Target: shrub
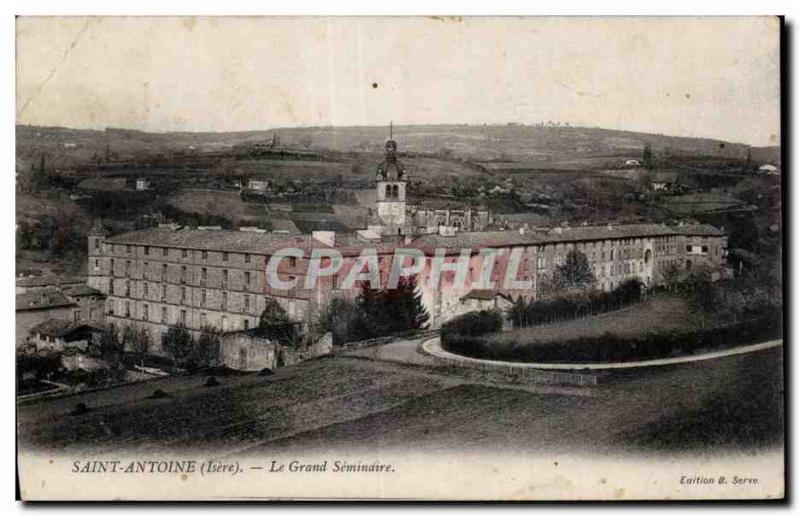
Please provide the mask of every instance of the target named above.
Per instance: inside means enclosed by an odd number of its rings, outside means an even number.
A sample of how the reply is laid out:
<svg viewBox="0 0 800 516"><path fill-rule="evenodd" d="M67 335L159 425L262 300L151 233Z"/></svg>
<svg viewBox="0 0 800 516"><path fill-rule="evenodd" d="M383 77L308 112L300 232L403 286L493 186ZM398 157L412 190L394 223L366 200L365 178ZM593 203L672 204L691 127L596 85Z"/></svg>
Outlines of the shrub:
<svg viewBox="0 0 800 516"><path fill-rule="evenodd" d="M440 330L440 334L443 342L448 341L464 340L465 342L470 339L487 333L501 331L503 323L503 317L499 312L491 310L484 310L469 313L459 316L443 324Z"/></svg>

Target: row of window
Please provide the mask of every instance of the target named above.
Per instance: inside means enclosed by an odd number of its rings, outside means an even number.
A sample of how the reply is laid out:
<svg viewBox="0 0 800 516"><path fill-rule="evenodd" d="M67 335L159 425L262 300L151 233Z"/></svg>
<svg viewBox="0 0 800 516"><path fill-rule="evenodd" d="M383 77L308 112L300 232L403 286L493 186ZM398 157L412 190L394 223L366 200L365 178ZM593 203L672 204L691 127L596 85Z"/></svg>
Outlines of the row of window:
<svg viewBox="0 0 800 516"><path fill-rule="evenodd" d="M166 257L170 256L172 250L180 253L181 258L188 258L189 249L172 249L165 247L160 247L161 251L161 256ZM107 244L111 247L111 251L120 255L123 244ZM146 257L151 255L151 246L143 246L143 253ZM131 254L133 250L133 246L129 244L124 244L125 252L127 254ZM227 252L222 252L222 261L228 261L231 253ZM244 253L244 263L250 263L252 254ZM209 251L205 250L201 250L201 259L207 260ZM97 239L94 246L96 250L100 249L101 240Z"/></svg>
<svg viewBox="0 0 800 516"><path fill-rule="evenodd" d="M186 309L181 309L177 312L178 316L172 321L168 316L168 310L166 306L162 306L159 311L151 314L150 306L147 304L142 304L140 317L142 321L157 322L164 324L177 324L188 325L188 313ZM130 302L126 301L123 306L123 311L122 315L127 318L131 318L132 314ZM224 331L234 329L229 327L227 316L223 315L221 318L221 329ZM208 318L206 313L200 313L200 327L202 328L208 324ZM246 318L243 321L243 329L247 331L250 327L250 320Z"/></svg>
<svg viewBox="0 0 800 516"><path fill-rule="evenodd" d="M180 268L180 275L179 280L181 284L189 283L189 275L187 266L183 265ZM252 273L249 271L243 271L243 285L245 290L249 290L251 286ZM168 264L162 264L158 281L165 282L169 273ZM227 288L229 280L229 269L223 269L222 272L221 284L223 288ZM207 281L208 271L206 267L202 267L200 277L200 286L205 286ZM131 262L129 259L125 264L124 273L123 277L131 277ZM113 258L110 261L111 275L116 277L115 262ZM148 278L146 273L149 263L144 261L145 274L144 272L144 279L152 279L152 277ZM100 267L99 260L96 259L94 263L95 270L99 270Z"/></svg>
<svg viewBox="0 0 800 516"><path fill-rule="evenodd" d="M151 297L149 285L146 281L143 286L142 299L155 299L163 301L167 299L166 285L160 284L160 295L155 298ZM112 281L111 288L111 295L129 297L136 297L131 295L131 290L130 281L125 282L123 293L116 292L115 284ZM202 288L201 293L200 307L209 307L207 301L207 290ZM222 291L221 309L228 310L228 292ZM249 313L251 305L251 295L244 294L244 311ZM181 287L181 301L184 305L189 302L187 287Z"/></svg>

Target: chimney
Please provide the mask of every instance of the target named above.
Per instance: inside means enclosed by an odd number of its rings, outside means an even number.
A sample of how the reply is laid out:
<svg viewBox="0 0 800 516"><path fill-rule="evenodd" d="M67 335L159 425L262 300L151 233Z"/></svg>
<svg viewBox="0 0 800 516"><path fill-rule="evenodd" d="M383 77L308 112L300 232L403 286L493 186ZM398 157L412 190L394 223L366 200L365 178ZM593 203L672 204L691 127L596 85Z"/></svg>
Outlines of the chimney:
<svg viewBox="0 0 800 516"><path fill-rule="evenodd" d="M335 231L312 231L312 238L322 243L331 247L335 247Z"/></svg>

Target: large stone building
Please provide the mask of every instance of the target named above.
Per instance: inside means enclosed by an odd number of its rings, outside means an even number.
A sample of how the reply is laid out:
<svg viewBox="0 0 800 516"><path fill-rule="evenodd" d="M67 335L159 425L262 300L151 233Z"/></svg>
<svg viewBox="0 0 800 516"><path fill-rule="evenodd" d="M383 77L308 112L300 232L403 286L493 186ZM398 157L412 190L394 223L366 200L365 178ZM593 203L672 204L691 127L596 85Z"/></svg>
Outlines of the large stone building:
<svg viewBox="0 0 800 516"><path fill-rule="evenodd" d="M161 227L109 237L98 227L89 234L88 285L105 295L106 321L119 324L132 323L150 330L157 348L160 344L160 335L171 325L181 324L196 332L210 325L229 333L255 327L269 297L276 300L293 320L307 324L332 297L357 295L358 285L344 287L351 272L366 267L361 258L366 248L374 255L382 285L390 275L395 251L399 248L414 249L423 259L417 281L433 327L457 315L484 305L491 307L519 298L538 299L543 295L543 284L572 249L585 254L595 276L597 289L611 290L627 279L637 278L650 287L665 282L664 273L671 267L682 271L707 270L719 278L725 269L727 238L724 232L707 225L671 226L652 224L562 227L541 231L479 231L489 219L483 214L467 211L442 213L433 233L416 225L406 205L406 170L398 160L396 143L390 139L386 145L386 159L378 168L377 223L355 233L340 234L324 230L296 236L274 233ZM337 275L322 277L305 289L313 251L338 251L343 259ZM277 252L288 248L299 249L300 254L279 259L278 277L297 284L285 289L274 288L267 283L267 266ZM465 281L456 282L456 273L441 272L442 264L468 263ZM476 282L492 263L490 285Z"/></svg>

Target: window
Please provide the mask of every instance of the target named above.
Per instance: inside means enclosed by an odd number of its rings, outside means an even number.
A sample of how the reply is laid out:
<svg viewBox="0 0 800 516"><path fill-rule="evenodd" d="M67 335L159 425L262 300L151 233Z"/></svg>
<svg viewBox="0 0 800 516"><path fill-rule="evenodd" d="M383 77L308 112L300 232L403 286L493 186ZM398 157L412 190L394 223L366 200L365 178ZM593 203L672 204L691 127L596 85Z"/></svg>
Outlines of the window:
<svg viewBox="0 0 800 516"><path fill-rule="evenodd" d="M227 330L227 318L226 316L222 316L221 320L222 330L225 331Z"/></svg>
<svg viewBox="0 0 800 516"><path fill-rule="evenodd" d="M294 256L290 256L289 259L289 264L292 268L296 267L296 257Z"/></svg>
<svg viewBox="0 0 800 516"><path fill-rule="evenodd" d="M180 313L180 322L182 325L186 325L187 321L187 314L186 310L181 310Z"/></svg>
<svg viewBox="0 0 800 516"><path fill-rule="evenodd" d="M181 287L181 298L182 302L186 302L187 296L187 291L186 287Z"/></svg>
<svg viewBox="0 0 800 516"><path fill-rule="evenodd" d="M98 239L94 239L94 248L95 250L99 250L100 246L100 240Z"/></svg>
<svg viewBox="0 0 800 516"><path fill-rule="evenodd" d="M150 248L148 247L150 246L145 246L144 249L144 255L149 255Z"/></svg>
<svg viewBox="0 0 800 516"><path fill-rule="evenodd" d="M686 251L687 253L692 251L692 246L690 245L686 245Z"/></svg>
<svg viewBox="0 0 800 516"><path fill-rule="evenodd" d="M142 317L143 320L147 321L149 317L149 308L147 304L144 304L143 306Z"/></svg>
<svg viewBox="0 0 800 516"><path fill-rule="evenodd" d="M125 274L126 276L130 276L131 261L127 259L125 269Z"/></svg>
<svg viewBox="0 0 800 516"><path fill-rule="evenodd" d="M207 270L204 266L202 269L201 267L201 285L204 286L205 286L206 279L207 277Z"/></svg>
<svg viewBox="0 0 800 516"><path fill-rule="evenodd" d="M144 282L143 287L143 295L145 298L148 297L149 293L149 284L146 282Z"/></svg>
<svg viewBox="0 0 800 516"><path fill-rule="evenodd" d="M130 317L130 303L126 301L125 304L125 315L126 317Z"/></svg>
<svg viewBox="0 0 800 516"><path fill-rule="evenodd" d="M204 306L206 305L207 293L207 292L204 288L201 292L201 305Z"/></svg>
<svg viewBox="0 0 800 516"><path fill-rule="evenodd" d="M99 265L99 261L100 260L96 259L94 261L94 270L99 270L100 266Z"/></svg>
<svg viewBox="0 0 800 516"><path fill-rule="evenodd" d="M228 271L227 269L223 269L223 271L222 284L223 288L227 288L228 284Z"/></svg>
<svg viewBox="0 0 800 516"><path fill-rule="evenodd" d="M222 308L223 310L227 310L228 296L227 292L223 292L222 295Z"/></svg>
<svg viewBox="0 0 800 516"><path fill-rule="evenodd" d="M149 262L145 261L143 264L142 278L146 279L147 277L147 269L148 271Z"/></svg>
<svg viewBox="0 0 800 516"><path fill-rule="evenodd" d="M161 299L162 301L166 300L167 295L166 294L167 290L166 285L161 284Z"/></svg>
<svg viewBox="0 0 800 516"><path fill-rule="evenodd" d="M81 312L80 310L76 310L74 313L74 321L78 322L81 318Z"/></svg>
<svg viewBox="0 0 800 516"><path fill-rule="evenodd" d="M115 265L113 257L111 260L110 258L110 272L112 276L114 275L115 271Z"/></svg>
<svg viewBox="0 0 800 516"><path fill-rule="evenodd" d="M246 312L249 312L250 308L250 297L249 295L245 295L244 298L244 308Z"/></svg>
<svg viewBox="0 0 800 516"><path fill-rule="evenodd" d="M250 322L248 319L243 320L244 330L249 330L249 326Z"/></svg>
<svg viewBox="0 0 800 516"><path fill-rule="evenodd" d="M168 248L162 248L162 256L167 257L168 255Z"/></svg>
<svg viewBox="0 0 800 516"><path fill-rule="evenodd" d="M126 253L129 254L131 253L131 247L130 245L126 245Z"/></svg>
<svg viewBox="0 0 800 516"><path fill-rule="evenodd" d="M167 264L163 264L162 266L161 279L162 282L166 281L167 277L167 272L168 266Z"/></svg>
<svg viewBox="0 0 800 516"><path fill-rule="evenodd" d="M187 269L187 267L185 266L181 266L181 273L180 282L182 283L186 283Z"/></svg>
<svg viewBox="0 0 800 516"><path fill-rule="evenodd" d="M110 282L110 291L111 295L115 295L115 283L112 279Z"/></svg>
<svg viewBox="0 0 800 516"><path fill-rule="evenodd" d="M229 253L227 252L223 252L223 255L222 260L224 261L228 261L229 257Z"/></svg>
<svg viewBox="0 0 800 516"><path fill-rule="evenodd" d="M247 290L249 290L250 286L250 282L251 276L250 272L245 272L244 275L244 288Z"/></svg>
<svg viewBox="0 0 800 516"><path fill-rule="evenodd" d="M203 252L202 250L202 259L206 260L208 257L208 253L205 249Z"/></svg>
<svg viewBox="0 0 800 516"><path fill-rule="evenodd" d="M183 258L187 258L188 255L188 251L186 249L182 249L181 252L181 257Z"/></svg>
<svg viewBox="0 0 800 516"><path fill-rule="evenodd" d="M704 245L700 248L702 249L702 253L708 253L708 246L706 245Z"/></svg>
<svg viewBox="0 0 800 516"><path fill-rule="evenodd" d="M332 276L331 283L332 289L336 290L337 289L339 288L339 279L338 274L334 273Z"/></svg>
<svg viewBox="0 0 800 516"><path fill-rule="evenodd" d="M161 321L162 323L166 323L167 321L167 309L166 307L162 307L161 310Z"/></svg>
<svg viewBox="0 0 800 516"><path fill-rule="evenodd" d="M249 254L245 254L245 263L250 263L250 260L251 258Z"/></svg>
<svg viewBox="0 0 800 516"><path fill-rule="evenodd" d="M130 297L130 281L126 280L125 283L125 297Z"/></svg>

